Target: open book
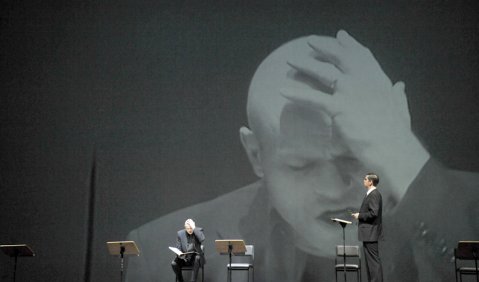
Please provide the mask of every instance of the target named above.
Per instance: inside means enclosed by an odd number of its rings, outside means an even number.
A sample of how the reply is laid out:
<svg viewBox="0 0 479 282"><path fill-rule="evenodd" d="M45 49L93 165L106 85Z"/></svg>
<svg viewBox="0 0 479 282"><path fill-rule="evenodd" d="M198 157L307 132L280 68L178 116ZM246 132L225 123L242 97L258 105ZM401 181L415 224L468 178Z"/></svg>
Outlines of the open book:
<svg viewBox="0 0 479 282"><path fill-rule="evenodd" d="M187 253L180 252L182 251L175 247L169 247L169 249L177 255L180 256L188 254L196 253L195 251L185 252Z"/></svg>

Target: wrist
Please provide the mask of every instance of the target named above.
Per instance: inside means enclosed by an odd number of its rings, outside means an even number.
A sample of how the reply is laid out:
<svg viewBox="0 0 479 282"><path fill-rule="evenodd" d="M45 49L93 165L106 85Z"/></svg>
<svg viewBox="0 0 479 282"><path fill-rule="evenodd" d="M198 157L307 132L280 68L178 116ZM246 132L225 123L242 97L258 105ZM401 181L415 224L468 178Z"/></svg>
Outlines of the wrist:
<svg viewBox="0 0 479 282"><path fill-rule="evenodd" d="M388 187L387 188L393 198L398 201L403 197L411 183L412 183L430 157L430 155L425 149L415 135L412 132L407 135L397 139L393 142L383 142L388 146L381 146L379 145L374 147L374 155L379 158L373 167L380 171L383 176L384 182L386 182Z"/></svg>

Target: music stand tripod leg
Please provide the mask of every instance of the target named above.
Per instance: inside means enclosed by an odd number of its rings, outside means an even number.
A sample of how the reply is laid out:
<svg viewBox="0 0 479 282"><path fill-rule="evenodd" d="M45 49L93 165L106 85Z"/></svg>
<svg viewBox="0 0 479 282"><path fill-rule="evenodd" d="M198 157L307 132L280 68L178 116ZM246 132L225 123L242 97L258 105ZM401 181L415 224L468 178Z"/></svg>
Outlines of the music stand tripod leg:
<svg viewBox="0 0 479 282"><path fill-rule="evenodd" d="M346 223L342 223L341 221L340 225L342 226L343 236L343 264L344 280L345 282L347 281L346 268L346 256L345 239L345 231Z"/></svg>
<svg viewBox="0 0 479 282"><path fill-rule="evenodd" d="M15 251L14 261L14 265L13 280L15 282L16 280L16 273L17 263L18 255L18 251Z"/></svg>
<svg viewBox="0 0 479 282"><path fill-rule="evenodd" d="M232 251L233 247L231 243L230 242L228 246L229 258L229 266L228 271L229 281L227 282L231 282L232 280Z"/></svg>
<svg viewBox="0 0 479 282"><path fill-rule="evenodd" d="M478 258L476 253L474 253L475 261L475 267L476 277L476 281L479 282L479 275L478 262Z"/></svg>
<svg viewBox="0 0 479 282"><path fill-rule="evenodd" d="M120 263L120 282L124 281L123 280L124 263L124 257L125 247L123 246L121 246L120 253L120 258L121 256Z"/></svg>

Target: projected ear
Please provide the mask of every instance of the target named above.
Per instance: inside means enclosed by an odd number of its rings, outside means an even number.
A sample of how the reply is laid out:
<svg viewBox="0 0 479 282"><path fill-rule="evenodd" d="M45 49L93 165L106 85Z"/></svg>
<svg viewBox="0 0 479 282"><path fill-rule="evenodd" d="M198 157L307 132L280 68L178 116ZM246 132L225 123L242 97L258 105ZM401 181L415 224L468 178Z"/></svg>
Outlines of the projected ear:
<svg viewBox="0 0 479 282"><path fill-rule="evenodd" d="M264 176L261 159L261 155L259 143L254 133L247 127L244 126L240 128L240 138L249 160L256 175L261 178Z"/></svg>

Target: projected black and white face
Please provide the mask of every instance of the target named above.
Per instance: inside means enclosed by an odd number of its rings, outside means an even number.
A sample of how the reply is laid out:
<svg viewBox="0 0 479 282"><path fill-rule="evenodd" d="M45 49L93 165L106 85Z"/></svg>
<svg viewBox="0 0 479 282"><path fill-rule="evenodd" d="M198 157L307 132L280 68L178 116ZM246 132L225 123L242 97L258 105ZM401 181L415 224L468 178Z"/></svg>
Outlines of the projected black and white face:
<svg viewBox="0 0 479 282"><path fill-rule="evenodd" d="M330 115L316 108L291 102L280 94L283 87L300 90L309 88L306 77L302 77L287 64L287 60L293 60L300 55L311 51L303 38L277 49L261 64L252 81L248 103L248 113L252 129L249 133L257 138L259 152L250 153L253 164L259 176L263 178L274 207L295 231L295 242L299 248L316 255L331 255L334 251L332 247L337 241L339 229L330 221L332 217L349 218L348 210L356 210L362 198L362 181L365 170L348 148L339 138ZM246 150L255 150L251 144L246 142ZM355 238L355 234L348 233L348 240Z"/></svg>
<svg viewBox="0 0 479 282"><path fill-rule="evenodd" d="M330 219L334 217L350 219L347 210L357 210L357 205L361 202L362 194L359 188L364 170L361 165L334 136L330 118L322 112L290 104L286 104L281 114L279 133L275 137L275 141L263 150L264 179L274 206L295 231L300 249L319 255L330 255L333 250L332 246L337 242L339 229ZM347 234L355 237L351 232Z"/></svg>

